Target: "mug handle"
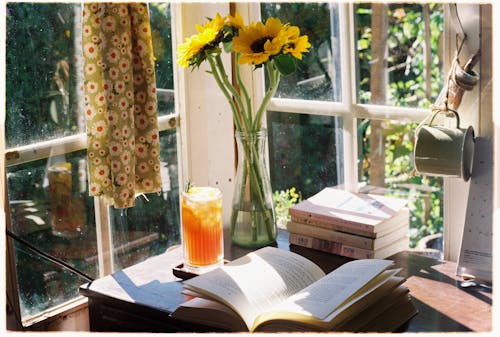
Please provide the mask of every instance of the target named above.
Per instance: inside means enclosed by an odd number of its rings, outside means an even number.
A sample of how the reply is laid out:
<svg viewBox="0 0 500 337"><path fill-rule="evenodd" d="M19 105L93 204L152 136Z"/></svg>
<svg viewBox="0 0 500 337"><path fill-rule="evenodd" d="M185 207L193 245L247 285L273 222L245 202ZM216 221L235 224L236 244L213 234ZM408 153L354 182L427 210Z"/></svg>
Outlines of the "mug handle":
<svg viewBox="0 0 500 337"><path fill-rule="evenodd" d="M436 110L432 116L430 121L428 125L431 126L432 126L432 124L437 115L442 112L452 112L454 115L456 119L456 128L459 129L460 127L460 118L458 112L452 109L449 109L448 107L447 111L445 111L440 109Z"/></svg>

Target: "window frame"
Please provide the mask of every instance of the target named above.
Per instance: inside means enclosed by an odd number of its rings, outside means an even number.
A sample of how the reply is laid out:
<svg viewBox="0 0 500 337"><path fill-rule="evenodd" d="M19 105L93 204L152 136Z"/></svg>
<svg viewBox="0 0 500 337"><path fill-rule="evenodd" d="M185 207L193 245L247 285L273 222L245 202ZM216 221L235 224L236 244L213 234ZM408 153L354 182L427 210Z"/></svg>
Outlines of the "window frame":
<svg viewBox="0 0 500 337"><path fill-rule="evenodd" d="M0 122L1 132L0 130L1 168L0 191L2 195L0 200L5 206L0 218L6 225L7 230L11 228L8 193L6 181L6 169L9 167L42 159L86 149L87 145L87 137L85 131L76 134L6 149L5 140L5 121L6 111L2 111ZM102 197L94 197L94 202L98 258L99 278L114 273L112 232L110 214L110 207ZM63 303L21 320L24 329L73 312L86 308L87 299L80 295ZM12 304L17 319L21 318L17 285L17 280L15 264L15 252L13 247L12 240L8 240L2 230L0 238L7 241L7 251L8 263L5 269L5 275L9 275L7 289L11 298L16 302ZM175 103L174 113L158 116L159 132L175 129L178 139L181 132L179 125L178 98L174 87ZM172 89L157 88L158 95L171 93ZM4 56L5 54L5 36L2 34L1 41ZM2 103L5 103L5 87L2 85ZM175 27L174 13L171 6L172 20L172 27ZM182 150L178 140L177 145L178 154ZM2 26L6 24L4 15L2 17ZM173 50L176 44L173 37L172 42ZM1 65L5 72L5 61ZM2 3L3 11L7 3ZM181 178L179 174L179 183Z"/></svg>

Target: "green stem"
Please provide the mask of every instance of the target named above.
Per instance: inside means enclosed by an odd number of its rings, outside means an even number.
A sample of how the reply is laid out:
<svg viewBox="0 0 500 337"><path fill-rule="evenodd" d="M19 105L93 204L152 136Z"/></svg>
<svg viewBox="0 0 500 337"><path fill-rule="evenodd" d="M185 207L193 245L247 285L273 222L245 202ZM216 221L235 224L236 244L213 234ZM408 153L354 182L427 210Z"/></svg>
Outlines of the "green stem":
<svg viewBox="0 0 500 337"><path fill-rule="evenodd" d="M229 103L233 113L233 118L236 125L236 129L239 131L242 131L242 128L238 111L234 102L231 96L220 77L219 71L214 61L210 55L207 58L211 68L211 72L216 82L225 96L228 102Z"/></svg>
<svg viewBox="0 0 500 337"><path fill-rule="evenodd" d="M274 223L271 215L273 210L266 207L266 202L263 181L263 177L260 168L261 159L258 145L259 141L258 137L255 133L251 134L243 133L243 135L239 138L245 154L244 161L238 165L242 165L242 176L243 180L240 192L240 203L242 205L245 191L245 185L248 184L250 188L250 197L258 207L257 211L262 213L267 234L270 241L274 240L274 230L273 232ZM257 239L257 231L256 222L252 221L252 237L255 242ZM233 216L231 224L232 230L233 232L234 230L236 218Z"/></svg>
<svg viewBox="0 0 500 337"><path fill-rule="evenodd" d="M280 74L278 70L274 66L271 62L265 64L266 71L267 70L270 82L270 86L266 93L266 94L257 112L251 129L255 132L260 130L262 122L262 117L265 110L270 100L274 95L276 91L279 84L280 78Z"/></svg>
<svg viewBox="0 0 500 337"><path fill-rule="evenodd" d="M262 175L259 164L261 160L259 153L257 144L259 140L255 137L248 144L247 142L249 154L248 160L250 160L249 165L251 185L251 192L255 197L257 202L260 206L261 210L265 217L265 224L268 237L271 241L273 239L272 220L266 210L266 203Z"/></svg>
<svg viewBox="0 0 500 337"><path fill-rule="evenodd" d="M250 130L251 124L251 119L250 121L245 113L245 111L241 97L241 96L229 80L224 67L220 54L217 54L215 57L217 63L217 67L221 74L221 78L226 87L231 93L235 99L244 123L246 130Z"/></svg>
<svg viewBox="0 0 500 337"><path fill-rule="evenodd" d="M240 70L240 66L238 62L241 55L240 53L236 53L235 66L236 70L236 79L237 83L245 98L247 110L247 114L250 121L252 117L252 109L250 97L246 88L241 78Z"/></svg>

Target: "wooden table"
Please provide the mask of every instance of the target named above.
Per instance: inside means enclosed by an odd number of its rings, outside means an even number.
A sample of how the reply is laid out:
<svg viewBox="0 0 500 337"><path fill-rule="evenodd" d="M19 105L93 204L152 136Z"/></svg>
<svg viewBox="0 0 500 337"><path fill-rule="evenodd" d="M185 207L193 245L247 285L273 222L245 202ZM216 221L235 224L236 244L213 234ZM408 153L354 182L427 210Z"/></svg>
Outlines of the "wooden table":
<svg viewBox="0 0 500 337"><path fill-rule="evenodd" d="M178 247L157 256L103 278L91 282L80 287L80 293L88 297L89 303L90 327L92 331L141 332L198 332L215 331L210 328L189 324L172 319L169 314L187 299L181 294L182 282L172 274L172 268L182 262L182 249ZM409 288L415 304L419 312L409 323L402 327L402 331L417 332L452 332L465 331L488 332L492 327L492 292L491 285L485 284L463 288L462 280L455 276L456 264L436 260L410 252L402 252L391 257L407 279L406 284ZM279 234L277 246L282 249L294 251L314 261L326 272L333 270L350 259L288 244L288 234L283 231ZM231 260L250 252L234 246L226 241L225 258Z"/></svg>

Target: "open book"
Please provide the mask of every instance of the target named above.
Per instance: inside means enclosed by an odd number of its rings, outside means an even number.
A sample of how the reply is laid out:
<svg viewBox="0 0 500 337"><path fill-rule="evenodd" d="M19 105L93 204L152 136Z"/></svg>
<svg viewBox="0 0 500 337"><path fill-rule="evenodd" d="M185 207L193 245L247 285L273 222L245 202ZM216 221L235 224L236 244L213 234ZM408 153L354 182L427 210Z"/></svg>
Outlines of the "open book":
<svg viewBox="0 0 500 337"><path fill-rule="evenodd" d="M272 247L265 247L231 262L220 268L184 282L184 293L195 297L183 304L171 314L174 318L230 331L267 331L271 332L292 331L394 331L417 313L409 297L408 290L403 284L404 278L396 276L398 269L390 269L393 261L372 259L368 260L358 260L347 263L327 275L314 263L298 254Z"/></svg>

